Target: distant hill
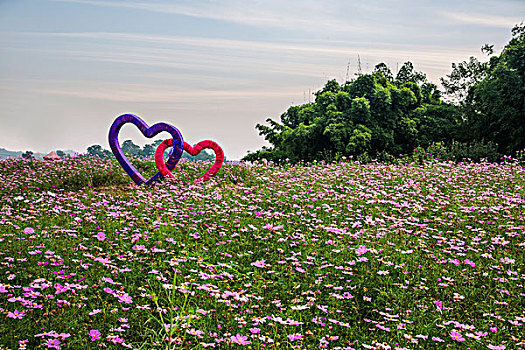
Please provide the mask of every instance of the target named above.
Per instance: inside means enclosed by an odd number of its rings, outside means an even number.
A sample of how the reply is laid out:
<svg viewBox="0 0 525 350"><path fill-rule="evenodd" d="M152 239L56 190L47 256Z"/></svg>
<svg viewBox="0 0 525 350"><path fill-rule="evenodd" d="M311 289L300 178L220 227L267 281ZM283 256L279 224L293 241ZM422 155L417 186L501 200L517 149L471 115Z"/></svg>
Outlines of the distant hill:
<svg viewBox="0 0 525 350"><path fill-rule="evenodd" d="M0 148L0 159L5 159L9 157L13 157L14 158L22 155L23 152L19 151L10 151L3 148Z"/></svg>
<svg viewBox="0 0 525 350"><path fill-rule="evenodd" d="M0 148L0 159L5 159L9 157L15 158L20 156L25 152L23 151L11 151L4 148ZM74 156L78 154L78 152L71 150L65 150L64 153L71 156ZM49 152L45 153L42 153L34 152L33 156L36 158L41 158Z"/></svg>

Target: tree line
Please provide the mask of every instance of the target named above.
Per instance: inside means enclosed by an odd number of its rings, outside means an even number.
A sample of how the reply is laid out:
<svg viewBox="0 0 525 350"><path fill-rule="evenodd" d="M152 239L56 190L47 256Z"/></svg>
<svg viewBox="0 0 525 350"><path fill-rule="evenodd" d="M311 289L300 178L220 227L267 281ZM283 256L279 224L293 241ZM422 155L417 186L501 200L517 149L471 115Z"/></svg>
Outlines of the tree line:
<svg viewBox="0 0 525 350"><path fill-rule="evenodd" d="M126 156L145 158L153 158L156 150L162 141L163 140L157 140L150 144L145 144L142 148L131 140L125 140L120 147ZM105 149L100 145L92 145L87 148L87 154L104 158L110 158L114 157L113 153L109 150ZM207 150L204 150L196 156L193 156L183 153L182 158L189 159L195 161L215 161L215 155Z"/></svg>
<svg viewBox="0 0 525 350"><path fill-rule="evenodd" d="M416 71L411 62L405 62L394 77L386 63L378 63L370 74L362 74L342 84L330 79L321 90L316 92L314 102L290 107L280 116L280 123L268 117L266 124L256 124L256 130L272 145L246 155L243 160L251 161L265 159L279 162L287 159L292 162L322 160L338 160L343 157L353 157L364 160L376 159L385 160L415 152L429 152L440 157L461 160L467 158L478 160L485 157L495 161L502 154L510 155L525 148L525 26L521 24L512 28L512 38L498 56L494 54L493 45L484 45L481 50L489 56L488 62L482 62L473 57L466 61L452 65L452 73L441 79L442 91L434 84L428 81L424 73Z"/></svg>

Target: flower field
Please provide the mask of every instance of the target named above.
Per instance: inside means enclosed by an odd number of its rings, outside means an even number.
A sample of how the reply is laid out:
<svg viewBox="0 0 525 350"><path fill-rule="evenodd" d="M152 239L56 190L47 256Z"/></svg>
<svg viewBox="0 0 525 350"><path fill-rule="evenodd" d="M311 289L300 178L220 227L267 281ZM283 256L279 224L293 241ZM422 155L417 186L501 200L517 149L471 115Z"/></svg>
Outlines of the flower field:
<svg viewBox="0 0 525 350"><path fill-rule="evenodd" d="M354 162L303 165L225 164L214 180L203 184L193 183L211 164L182 162L173 172L177 179L164 181L152 187L135 187L115 161L86 157L77 157L52 163L22 159L0 160L0 349L367 349L525 349L525 169L516 162L478 164L425 161L418 164L361 164ZM136 167L150 177L157 170L151 160L133 160Z"/></svg>

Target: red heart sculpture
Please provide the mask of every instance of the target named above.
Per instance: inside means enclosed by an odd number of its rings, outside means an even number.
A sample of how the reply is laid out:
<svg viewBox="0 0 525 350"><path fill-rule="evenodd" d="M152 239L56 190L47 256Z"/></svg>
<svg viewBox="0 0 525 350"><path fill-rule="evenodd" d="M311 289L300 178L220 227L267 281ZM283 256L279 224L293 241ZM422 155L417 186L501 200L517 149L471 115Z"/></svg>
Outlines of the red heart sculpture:
<svg viewBox="0 0 525 350"><path fill-rule="evenodd" d="M217 173L221 167L224 161L224 153L221 147L216 142L209 140L205 140L199 142L193 147L184 141L184 150L191 155L195 156L201 152L204 148L212 149L215 153L216 157L214 165L195 181L195 183L207 181ZM155 163L160 173L165 177L174 178L174 176L165 164L163 157L165 149L173 145L173 139L166 139L157 147L154 158L155 159Z"/></svg>

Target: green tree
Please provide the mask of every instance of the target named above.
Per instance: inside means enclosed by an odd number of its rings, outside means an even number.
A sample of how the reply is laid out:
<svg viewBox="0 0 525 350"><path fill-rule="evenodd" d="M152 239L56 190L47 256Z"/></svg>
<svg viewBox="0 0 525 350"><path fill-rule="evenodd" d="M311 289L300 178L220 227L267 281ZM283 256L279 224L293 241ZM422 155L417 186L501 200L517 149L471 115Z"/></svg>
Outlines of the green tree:
<svg viewBox="0 0 525 350"><path fill-rule="evenodd" d="M373 73L375 74L379 73L390 82L394 82L394 78L392 73L388 66L384 63L381 62L374 67Z"/></svg>
<svg viewBox="0 0 525 350"><path fill-rule="evenodd" d="M365 154L370 151L371 131L365 126L359 123L352 131L348 142L346 146L346 154L356 155Z"/></svg>
<svg viewBox="0 0 525 350"><path fill-rule="evenodd" d="M102 146L98 145L92 145L87 148L87 154L101 157L104 157L104 154Z"/></svg>
<svg viewBox="0 0 525 350"><path fill-rule="evenodd" d="M508 154L525 148L525 25L516 25L512 30L512 37L499 56L492 56L488 62L480 62L475 59L452 66L453 70L447 79L441 80L447 94L455 96L458 101L458 111L463 140L469 143L491 142L498 144L498 152ZM486 45L481 49L485 52L493 53L493 49L490 45Z"/></svg>
<svg viewBox="0 0 525 350"><path fill-rule="evenodd" d="M487 63L481 62L474 57L470 57L469 61L464 61L457 64L452 62L452 72L444 78L440 78L441 83L445 90L445 94L455 102L463 102L467 96L471 88L480 82L486 77L487 72Z"/></svg>
<svg viewBox="0 0 525 350"><path fill-rule="evenodd" d="M395 83L400 86L406 83L410 83L421 84L427 81L425 73L415 71L412 63L408 61L404 63L398 72L395 79Z"/></svg>
<svg viewBox="0 0 525 350"><path fill-rule="evenodd" d="M123 152L126 154L133 155L139 155L139 153L141 149L139 145L134 144L132 140L125 140L122 145L121 147Z"/></svg>
<svg viewBox="0 0 525 350"><path fill-rule="evenodd" d="M150 158L154 156L156 149L157 148L153 145L155 144L146 144L142 149L138 151L138 155L142 156L140 157Z"/></svg>
<svg viewBox="0 0 525 350"><path fill-rule="evenodd" d="M31 151L25 151L22 155L23 158L26 159L34 159L34 153Z"/></svg>
<svg viewBox="0 0 525 350"><path fill-rule="evenodd" d="M280 123L269 118L266 125L256 124L259 134L273 145L248 155L243 159L252 160L263 158L276 161L288 159L294 162L305 161L338 159L342 156L359 155L367 154L372 156L384 152L394 154L401 152L405 153L423 140L428 143L434 141L432 137L447 134L439 131L425 135L418 129L422 125L433 125L440 129L439 122L431 123L433 119L448 120L448 110L428 107L447 106L442 100L436 86L427 82L423 74L413 71L413 65L409 62L404 65L404 83L393 84L389 68L383 64L378 65L374 73L361 75L356 79L346 83L342 86L334 80L329 80L322 89L315 93L315 102L299 106L292 106L282 115ZM428 109L433 112L425 114Z"/></svg>

